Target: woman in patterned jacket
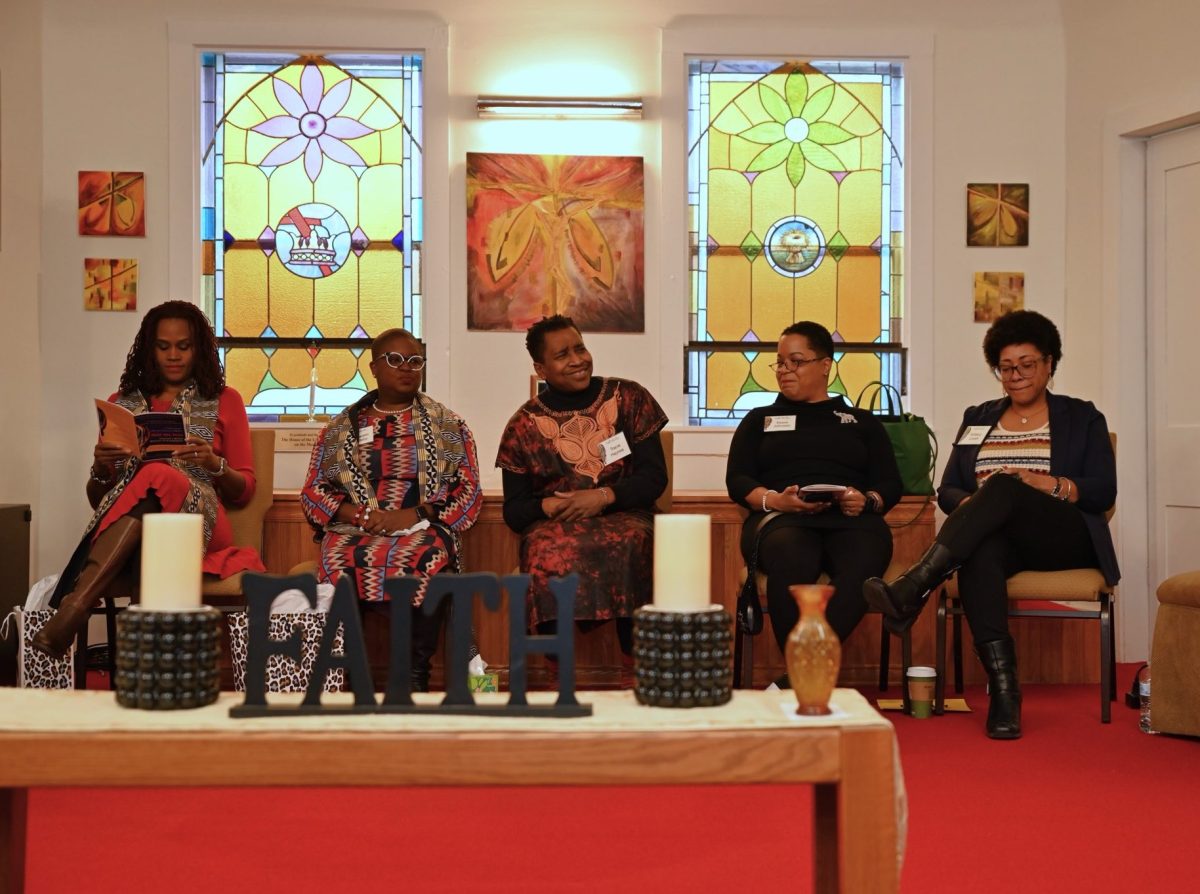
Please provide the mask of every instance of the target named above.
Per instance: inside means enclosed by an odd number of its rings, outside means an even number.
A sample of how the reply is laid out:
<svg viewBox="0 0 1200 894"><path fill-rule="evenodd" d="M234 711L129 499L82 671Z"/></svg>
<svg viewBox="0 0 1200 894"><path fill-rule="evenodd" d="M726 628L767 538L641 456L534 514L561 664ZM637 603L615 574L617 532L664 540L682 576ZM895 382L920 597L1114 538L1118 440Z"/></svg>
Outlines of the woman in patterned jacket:
<svg viewBox="0 0 1200 894"><path fill-rule="evenodd" d="M176 449L169 461L144 462L125 448L97 442L86 492L94 512L81 541L61 577L50 604L58 611L32 639L34 648L60 658L112 580L129 565L141 542L142 516L155 511L202 514L205 549L203 572L224 578L244 570L265 570L255 550L234 545L224 506L243 506L251 500L256 487L249 427L244 402L236 390L225 386L212 327L199 309L186 301L167 301L147 312L127 357L118 392L109 399L136 414L149 411L183 414L189 433L187 445Z"/></svg>
<svg viewBox="0 0 1200 894"><path fill-rule="evenodd" d="M332 419L315 444L301 501L308 520L317 530L321 545L318 579L332 583L349 574L364 608L390 610L384 580L397 575L413 575L421 580L413 602L413 689L426 690L446 602L432 618L420 610L431 574L460 571L460 534L475 522L482 504L475 441L464 420L419 390L426 360L416 339L404 329L389 329L374 339L370 367L378 387Z"/></svg>

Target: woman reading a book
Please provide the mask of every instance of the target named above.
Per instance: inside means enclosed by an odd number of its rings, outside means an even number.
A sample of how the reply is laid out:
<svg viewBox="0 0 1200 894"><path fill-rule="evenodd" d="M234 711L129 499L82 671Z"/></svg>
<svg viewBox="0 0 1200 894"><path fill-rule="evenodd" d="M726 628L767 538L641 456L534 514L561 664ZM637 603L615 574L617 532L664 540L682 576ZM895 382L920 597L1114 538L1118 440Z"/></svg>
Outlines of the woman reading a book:
<svg viewBox="0 0 1200 894"><path fill-rule="evenodd" d="M58 611L33 639L33 647L60 658L112 580L126 568L141 542L142 516L154 512L184 512L202 514L205 546L204 572L224 578L242 570L265 570L255 550L234 546L224 505L243 506L253 497L255 483L249 427L243 399L234 389L226 387L212 328L196 306L183 301L169 301L150 309L129 351L118 391L109 400L133 413L166 412L182 414L188 434L184 444L172 449L165 460L145 461L137 451L107 442L103 434L96 446L86 493L94 511L82 540L61 576L50 604Z"/></svg>
<svg viewBox="0 0 1200 894"><path fill-rule="evenodd" d="M329 421L314 446L300 504L321 542L318 580L335 583L344 575L352 580L363 609L390 613L392 607L383 582L400 574L417 578L420 584L412 602L412 687L425 692L447 599L431 617L422 608L429 577L440 572L460 572L461 533L473 525L482 507L476 446L470 429L458 415L420 391L425 360L420 343L406 330L396 328L380 333L372 343L370 369L378 387Z"/></svg>
<svg viewBox="0 0 1200 894"><path fill-rule="evenodd" d="M828 622L843 641L867 611L861 585L868 576L882 574L892 554L892 535L882 516L900 499L902 485L891 443L881 423L871 413L850 406L841 396L829 397L829 380L835 347L827 328L806 320L787 327L780 336L774 370L780 393L772 405L752 409L740 423L731 442L726 479L729 496L751 511L743 527L741 546L752 576L758 570L767 574L767 599L773 632L782 651L800 612L788 589L793 584L814 583L824 571L836 589L827 609Z"/></svg>

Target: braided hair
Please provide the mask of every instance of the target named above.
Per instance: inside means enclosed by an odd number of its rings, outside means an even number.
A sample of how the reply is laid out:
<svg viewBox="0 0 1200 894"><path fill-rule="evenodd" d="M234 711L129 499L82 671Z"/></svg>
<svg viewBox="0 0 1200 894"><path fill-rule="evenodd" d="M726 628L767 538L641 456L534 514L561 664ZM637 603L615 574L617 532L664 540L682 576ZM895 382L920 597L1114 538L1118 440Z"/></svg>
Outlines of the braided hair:
<svg viewBox="0 0 1200 894"><path fill-rule="evenodd" d="M119 391L123 394L141 393L148 396L157 395L163 390L164 382L154 356L154 347L159 322L165 319L179 319L188 323L193 341L193 376L199 396L208 399L216 398L225 386L224 373L219 361L215 335L211 326L199 308L189 302L173 300L154 306L142 320L141 325L127 356L125 367L120 380Z"/></svg>

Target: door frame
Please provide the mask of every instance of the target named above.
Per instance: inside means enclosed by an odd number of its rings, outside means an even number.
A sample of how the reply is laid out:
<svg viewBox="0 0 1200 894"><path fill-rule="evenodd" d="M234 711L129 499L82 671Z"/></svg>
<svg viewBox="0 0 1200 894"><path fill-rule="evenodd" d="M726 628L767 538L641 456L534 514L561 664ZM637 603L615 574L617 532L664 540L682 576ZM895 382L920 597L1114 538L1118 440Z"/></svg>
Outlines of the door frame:
<svg viewBox="0 0 1200 894"><path fill-rule="evenodd" d="M1152 434L1152 397L1148 392L1149 305L1146 210L1147 141L1153 137L1200 123L1200 84L1173 96L1162 96L1107 115L1103 124L1102 335L1103 356L1112 360L1101 365L1103 405L1119 438L1117 464L1122 496L1114 520L1118 558L1123 570L1117 613L1117 653L1122 661L1148 658L1150 637L1157 611L1153 556L1150 541L1154 496L1149 473Z"/></svg>

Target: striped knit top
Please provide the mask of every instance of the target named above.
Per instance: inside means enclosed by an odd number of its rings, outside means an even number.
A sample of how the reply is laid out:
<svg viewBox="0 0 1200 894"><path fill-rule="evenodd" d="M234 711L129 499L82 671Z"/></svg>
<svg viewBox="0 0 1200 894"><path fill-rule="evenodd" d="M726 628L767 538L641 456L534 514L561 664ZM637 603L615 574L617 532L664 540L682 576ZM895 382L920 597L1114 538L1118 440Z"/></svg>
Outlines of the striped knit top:
<svg viewBox="0 0 1200 894"><path fill-rule="evenodd" d="M988 477L1006 467L1019 468L1045 474L1049 474L1051 445L1049 422L1032 431L1018 432L1007 430L999 424L995 426L981 445L976 459L975 474L978 483L982 484Z"/></svg>

